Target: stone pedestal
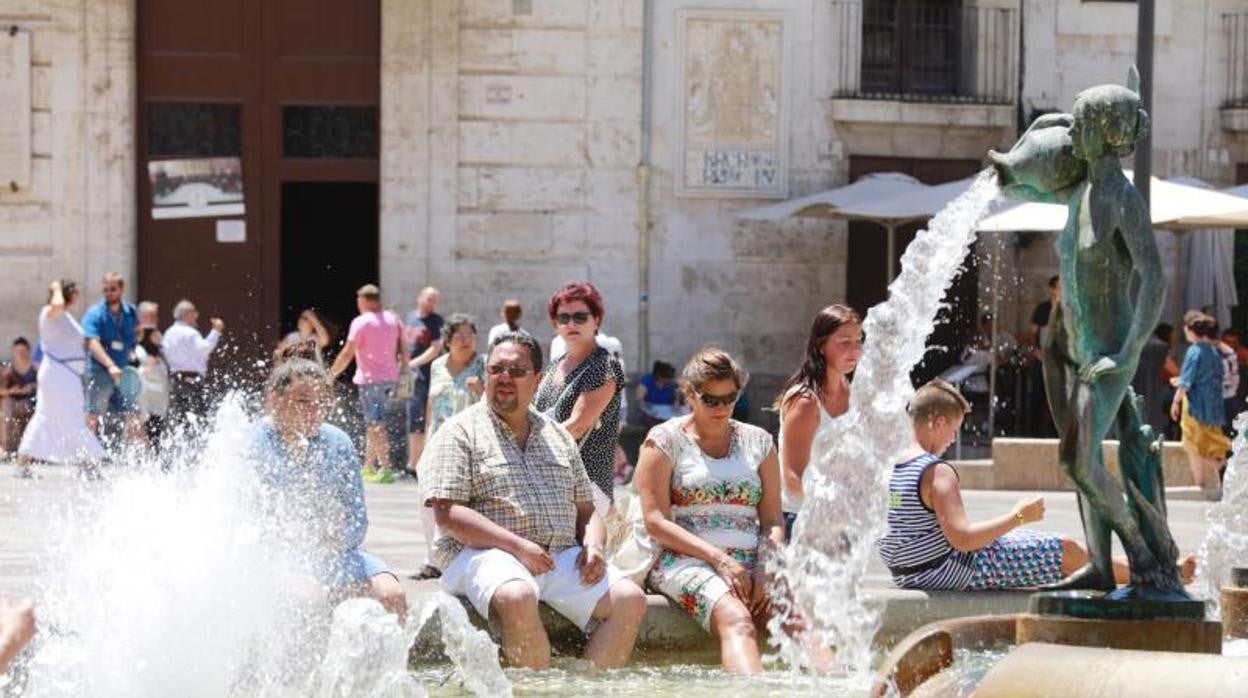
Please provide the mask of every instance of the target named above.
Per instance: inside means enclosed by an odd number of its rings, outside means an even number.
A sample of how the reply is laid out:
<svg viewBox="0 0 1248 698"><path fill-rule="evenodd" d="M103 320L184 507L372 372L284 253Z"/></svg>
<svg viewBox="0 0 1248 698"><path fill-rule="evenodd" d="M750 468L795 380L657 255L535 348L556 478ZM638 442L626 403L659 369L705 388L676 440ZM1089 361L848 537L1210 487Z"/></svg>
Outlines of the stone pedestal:
<svg viewBox="0 0 1248 698"><path fill-rule="evenodd" d="M1221 610L1222 624L1225 637L1230 638L1248 638L1248 588L1223 587L1221 591Z"/></svg>
<svg viewBox="0 0 1248 698"><path fill-rule="evenodd" d="M1040 642L1071 646L1209 654L1220 654L1222 647L1222 626L1215 621L1162 619L1146 620L1096 620L1058 616L1044 616L1030 613L1018 615L1016 622L1016 642L1020 645L1033 642Z"/></svg>

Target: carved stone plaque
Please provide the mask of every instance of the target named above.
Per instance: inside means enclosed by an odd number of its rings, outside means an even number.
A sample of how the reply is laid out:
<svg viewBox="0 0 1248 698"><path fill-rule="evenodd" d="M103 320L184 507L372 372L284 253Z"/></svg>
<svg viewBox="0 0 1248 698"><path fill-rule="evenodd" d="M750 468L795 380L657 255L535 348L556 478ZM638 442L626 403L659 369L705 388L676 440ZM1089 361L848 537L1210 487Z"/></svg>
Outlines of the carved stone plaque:
<svg viewBox="0 0 1248 698"><path fill-rule="evenodd" d="M26 32L11 32L7 31L0 32L0 189L7 191L15 188L19 191L28 187L30 182L31 132L30 34Z"/></svg>
<svg viewBox="0 0 1248 698"><path fill-rule="evenodd" d="M785 14L769 12L684 11L678 15L680 43L681 92L680 153L677 193L684 195L711 195L780 198L787 194L787 132L785 108Z"/></svg>

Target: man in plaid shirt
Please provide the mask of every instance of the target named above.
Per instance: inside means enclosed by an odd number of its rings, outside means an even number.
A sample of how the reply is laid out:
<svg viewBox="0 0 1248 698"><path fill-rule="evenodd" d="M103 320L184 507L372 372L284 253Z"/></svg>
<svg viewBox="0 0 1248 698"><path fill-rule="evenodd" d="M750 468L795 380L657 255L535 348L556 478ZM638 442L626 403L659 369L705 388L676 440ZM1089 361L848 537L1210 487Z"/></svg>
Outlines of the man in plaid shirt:
<svg viewBox="0 0 1248 698"><path fill-rule="evenodd" d="M459 413L438 430L422 455L420 465L424 504L433 508L439 534L434 546L434 564L443 570L441 584L449 593L466 596L484 618L492 613L501 625L504 655L511 665L544 669L550 662L550 646L538 614L538 602L544 602L590 635L584 657L600 668L621 667L629 658L647 604L641 588L607 565L604 556L605 526L593 506L591 486L574 439L560 424L529 407L541 377L541 346L528 334L508 333L492 344L486 367L485 399Z"/></svg>

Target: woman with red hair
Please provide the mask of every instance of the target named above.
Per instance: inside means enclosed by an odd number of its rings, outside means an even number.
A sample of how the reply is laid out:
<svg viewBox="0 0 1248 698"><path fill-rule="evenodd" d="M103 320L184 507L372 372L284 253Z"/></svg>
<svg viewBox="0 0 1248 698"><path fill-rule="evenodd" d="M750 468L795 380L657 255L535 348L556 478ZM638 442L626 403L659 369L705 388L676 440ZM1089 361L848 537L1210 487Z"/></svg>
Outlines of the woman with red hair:
<svg viewBox="0 0 1248 698"><path fill-rule="evenodd" d="M620 402L625 379L620 363L597 344L597 336L604 314L602 296L590 282L570 282L554 293L548 304L548 312L552 326L567 348L561 357L552 357L552 364L542 380L534 400L534 407L560 422L577 441L588 476L610 503L613 495L613 466L618 437Z"/></svg>

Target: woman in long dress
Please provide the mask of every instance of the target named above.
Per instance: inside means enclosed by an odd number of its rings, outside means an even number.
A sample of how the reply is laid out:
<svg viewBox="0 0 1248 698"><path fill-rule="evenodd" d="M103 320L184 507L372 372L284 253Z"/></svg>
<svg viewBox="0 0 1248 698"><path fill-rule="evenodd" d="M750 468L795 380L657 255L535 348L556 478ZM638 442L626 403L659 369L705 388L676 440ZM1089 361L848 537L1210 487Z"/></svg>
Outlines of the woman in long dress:
<svg viewBox="0 0 1248 698"><path fill-rule="evenodd" d="M43 357L38 373L37 394L35 411L18 448L20 475L28 478L31 474L30 465L32 461L66 464L76 463L86 465L97 463L103 459L104 453L100 443L87 427L82 378L86 363L85 342L82 329L68 309L78 297L76 286L72 281L55 281L51 284L49 304L40 311L39 328Z"/></svg>

